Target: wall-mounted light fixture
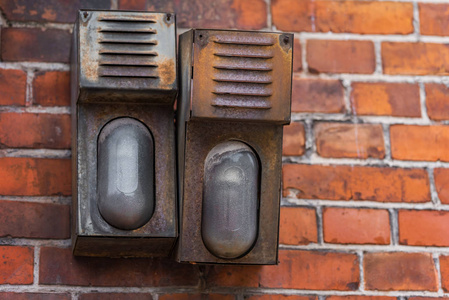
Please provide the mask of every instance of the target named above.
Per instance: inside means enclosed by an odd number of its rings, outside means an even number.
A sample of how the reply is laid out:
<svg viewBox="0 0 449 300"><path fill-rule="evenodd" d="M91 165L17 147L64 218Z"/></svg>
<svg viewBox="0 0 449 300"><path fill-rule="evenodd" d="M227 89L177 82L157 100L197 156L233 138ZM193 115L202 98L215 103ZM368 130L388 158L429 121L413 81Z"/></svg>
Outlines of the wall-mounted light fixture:
<svg viewBox="0 0 449 300"><path fill-rule="evenodd" d="M239 264L277 264L281 170L281 157L283 125L290 123L293 38L291 34L278 33L208 30L192 30L180 35L179 53L181 82L177 121L178 135L178 186L180 209L180 234L176 250L177 261L185 262Z"/></svg>
<svg viewBox="0 0 449 300"><path fill-rule="evenodd" d="M71 75L72 85L72 123L73 135L72 146L73 168L73 226L72 231L74 255L97 256L168 256L173 247L177 236L177 229L174 126L173 117L173 105L177 92L175 15L168 13L158 13L84 10L79 12L73 36Z"/></svg>

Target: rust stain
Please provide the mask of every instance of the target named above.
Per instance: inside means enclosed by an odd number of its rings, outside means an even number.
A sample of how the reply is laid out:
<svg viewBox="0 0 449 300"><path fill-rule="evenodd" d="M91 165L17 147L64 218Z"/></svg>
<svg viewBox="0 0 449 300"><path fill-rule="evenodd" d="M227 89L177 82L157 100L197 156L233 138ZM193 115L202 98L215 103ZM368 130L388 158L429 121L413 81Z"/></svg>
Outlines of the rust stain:
<svg viewBox="0 0 449 300"><path fill-rule="evenodd" d="M160 62L158 67L159 71L159 75L162 87L163 86L168 86L173 84L176 78L176 72L175 63L173 59L167 58Z"/></svg>

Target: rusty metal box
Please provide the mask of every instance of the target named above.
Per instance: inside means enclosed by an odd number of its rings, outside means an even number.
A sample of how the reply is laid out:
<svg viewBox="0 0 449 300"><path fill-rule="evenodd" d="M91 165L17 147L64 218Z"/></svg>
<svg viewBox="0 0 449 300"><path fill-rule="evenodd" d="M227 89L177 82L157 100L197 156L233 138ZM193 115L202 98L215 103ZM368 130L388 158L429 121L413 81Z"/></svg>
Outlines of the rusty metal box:
<svg viewBox="0 0 449 300"><path fill-rule="evenodd" d="M176 58L176 39L175 16L170 13L161 13L81 10L75 25L71 59L72 143L73 202L72 211L72 242L74 255L89 256L130 257L169 256L177 237L175 137L173 117L174 113L173 106L177 93ZM107 135L118 128L122 128L120 135ZM151 205L144 204L147 198L151 200ZM130 220L123 217L130 215ZM145 212L139 211L142 206ZM128 212L132 208L136 211Z"/></svg>
<svg viewBox="0 0 449 300"><path fill-rule="evenodd" d="M290 112L292 73L293 34L280 33L213 30L191 30L181 35L179 43L180 78L181 82L177 118L178 140L178 193L180 217L180 230L175 255L179 262L231 264L277 264L280 199L282 144L283 125L290 123ZM249 157L235 167L222 167L226 174L214 181L217 176L210 162L224 156L219 153L227 149L238 152L238 157ZM239 180L245 184L251 175L256 191L247 192L246 188L232 188L232 181ZM246 207L242 206L239 197L244 194L257 199L257 203ZM243 228L250 228L251 237L242 243L236 240L249 235L246 229L235 239L230 238ZM246 218L253 220L255 215L257 220L248 225ZM210 201L210 195L224 198ZM257 176L252 175L251 163L257 172ZM216 232L224 236L213 237ZM235 251L239 247L244 250ZM212 187L207 185L212 182Z"/></svg>

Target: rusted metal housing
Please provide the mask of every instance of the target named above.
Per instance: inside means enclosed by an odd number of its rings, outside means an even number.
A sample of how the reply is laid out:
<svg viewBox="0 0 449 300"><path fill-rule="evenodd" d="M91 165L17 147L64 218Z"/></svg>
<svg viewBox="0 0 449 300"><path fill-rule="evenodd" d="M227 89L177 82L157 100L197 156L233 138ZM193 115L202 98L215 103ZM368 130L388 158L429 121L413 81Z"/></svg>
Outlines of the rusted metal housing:
<svg viewBox="0 0 449 300"><path fill-rule="evenodd" d="M181 81L177 115L178 143L178 193L180 217L180 231L175 254L177 260L181 262L231 264L277 264L280 198L282 145L283 125L290 123L292 73L293 35L282 33L210 30L190 30L180 36L178 57L180 62L179 71ZM220 258L210 252L203 241L202 230L202 223L204 188L204 169L207 156L217 145L231 141L241 141L254 151L259 160L259 199L257 236L254 244L248 252L237 258Z"/></svg>
<svg viewBox="0 0 449 300"><path fill-rule="evenodd" d="M173 248L177 234L175 140L173 116L173 106L177 92L176 59L176 31L174 14L138 12L81 10L74 28L71 62L72 134L72 192L73 196L72 217L72 242L74 255L87 256L131 257L168 256ZM99 135L105 125L120 118L136 119L148 129L152 137L154 174L147 184L154 185L154 208L150 208L152 216L147 223L137 229L127 230L116 228L104 220L98 208L99 191L98 172Z"/></svg>

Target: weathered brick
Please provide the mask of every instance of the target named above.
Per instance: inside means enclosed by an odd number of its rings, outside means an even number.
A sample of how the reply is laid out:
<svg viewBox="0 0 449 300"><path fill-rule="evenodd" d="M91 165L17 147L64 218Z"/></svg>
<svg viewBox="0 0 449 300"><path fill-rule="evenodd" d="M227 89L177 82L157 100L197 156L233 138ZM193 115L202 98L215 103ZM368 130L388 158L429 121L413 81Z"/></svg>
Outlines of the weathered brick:
<svg viewBox="0 0 449 300"><path fill-rule="evenodd" d="M10 148L43 148L66 149L70 148L71 134L71 129L70 115L44 114L14 113L0 113L0 146Z"/></svg>
<svg viewBox="0 0 449 300"><path fill-rule="evenodd" d="M273 25L279 30L286 31L300 32L303 31L312 31L312 18L314 14L314 4L307 0L271 0L271 8Z"/></svg>
<svg viewBox="0 0 449 300"><path fill-rule="evenodd" d="M328 207L323 210L323 223L324 241L328 243L351 244L381 244L385 245L390 243L390 229L389 214L387 210L347 208L332 208Z"/></svg>
<svg viewBox="0 0 449 300"><path fill-rule="evenodd" d="M289 245L303 245L317 242L317 226L315 209L303 207L282 207L280 211L280 224L279 243Z"/></svg>
<svg viewBox="0 0 449 300"><path fill-rule="evenodd" d="M294 39L294 43L293 62L293 72L298 72L302 71L302 48L299 39Z"/></svg>
<svg viewBox="0 0 449 300"><path fill-rule="evenodd" d="M344 32L366 34L409 34L413 32L413 5L410 3L388 2L368 1L332 1L326 0L324 1L316 1L315 7L316 9L316 30L324 32L330 31L340 33Z"/></svg>
<svg viewBox="0 0 449 300"><path fill-rule="evenodd" d="M68 159L52 159L2 157L0 160L0 178L3 178L0 182L0 194L3 195L45 196L56 195L71 195L71 161Z"/></svg>
<svg viewBox="0 0 449 300"><path fill-rule="evenodd" d="M447 299L447 297L409 297L408 300L434 300L443 299Z"/></svg>
<svg viewBox="0 0 449 300"><path fill-rule="evenodd" d="M362 296L357 295L355 296L332 296L326 297L326 300L394 300L398 299L396 297L380 296Z"/></svg>
<svg viewBox="0 0 449 300"><path fill-rule="evenodd" d="M390 136L392 157L395 159L404 160L449 161L449 153L447 150L449 146L449 126L439 125L424 126L410 125L392 125L390 128Z"/></svg>
<svg viewBox="0 0 449 300"><path fill-rule="evenodd" d="M278 266L264 266L260 275L260 286L271 288L289 288L319 290L344 290L349 291L358 289L360 278L357 254L326 252L310 251L283 250L279 252L279 258L280 262Z"/></svg>
<svg viewBox="0 0 449 300"><path fill-rule="evenodd" d="M45 238L66 239L70 237L70 207L67 205L51 204L35 203L15 201L0 201L0 223L3 224L0 228L0 236L22 237L29 238Z"/></svg>
<svg viewBox="0 0 449 300"><path fill-rule="evenodd" d="M66 0L63 5L60 0L0 0L0 7L6 18L10 21L31 21L44 22L73 23L75 20L79 9L108 9L112 6L110 0Z"/></svg>
<svg viewBox="0 0 449 300"><path fill-rule="evenodd" d="M381 48L383 69L384 73L394 75L398 74L421 75L448 75L449 73L449 50L449 45L445 44L425 43L413 43L383 42Z"/></svg>
<svg viewBox="0 0 449 300"><path fill-rule="evenodd" d="M307 40L307 59L310 73L360 73L369 74L374 72L375 68L374 43L370 41L349 41L327 40Z"/></svg>
<svg viewBox="0 0 449 300"><path fill-rule="evenodd" d="M259 29L267 27L267 6L265 1L261 0L234 0L212 1L193 0L177 1L155 0L148 2L147 10L152 11L157 11L176 12L177 26L181 28L218 28Z"/></svg>
<svg viewBox="0 0 449 300"><path fill-rule="evenodd" d="M26 99L26 84L27 76L25 72L21 70L9 69L0 69L0 105L17 105L21 106L25 105Z"/></svg>
<svg viewBox="0 0 449 300"><path fill-rule="evenodd" d="M204 273L208 287L251 287L297 289L326 290L357 290L359 283L359 274L358 259L355 254L328 252L287 250L279 250L279 264L275 266L206 266ZM330 272L333 276L328 276Z"/></svg>
<svg viewBox="0 0 449 300"><path fill-rule="evenodd" d="M431 83L425 85L427 113L429 117L434 120L449 120L449 88L442 84L435 84Z"/></svg>
<svg viewBox="0 0 449 300"><path fill-rule="evenodd" d="M449 228L449 212L443 211L424 211L402 210L398 212L399 228L399 235L400 243L405 245L424 246L449 246L449 237L447 233L447 228Z"/></svg>
<svg viewBox="0 0 449 300"><path fill-rule="evenodd" d="M179 293L177 294L168 294L160 295L159 298L161 300L235 300L235 296L234 295L224 294L209 294L211 293L203 294L183 294Z"/></svg>
<svg viewBox="0 0 449 300"><path fill-rule="evenodd" d="M34 103L39 105L46 106L70 106L70 76L69 72L55 71L42 71L35 74L33 85L33 97Z"/></svg>
<svg viewBox="0 0 449 300"><path fill-rule="evenodd" d="M185 264L179 264L173 261L166 259L121 259L101 258L81 257L75 258L72 253L71 249L65 248L44 247L41 249L40 260L39 278L40 284L55 285L103 286L123 286L121 287L134 286L140 287L149 286L197 286L199 282L199 272L197 266Z"/></svg>
<svg viewBox="0 0 449 300"><path fill-rule="evenodd" d="M2 28L1 33L1 57L3 61L20 61L43 62L68 62L71 42L71 36L69 31L57 29L22 28Z"/></svg>
<svg viewBox="0 0 449 300"><path fill-rule="evenodd" d="M438 196L440 200L443 204L449 204L449 169L437 168L435 169L434 170L434 177L436 189Z"/></svg>
<svg viewBox="0 0 449 300"><path fill-rule="evenodd" d="M86 294L81 294L78 299L83 300L95 300L99 299L118 300L151 300L153 299L151 295L152 294L146 293L90 293Z"/></svg>
<svg viewBox="0 0 449 300"><path fill-rule="evenodd" d="M263 295L259 295L245 296L244 300L317 300L317 296L305 296L291 295L269 294L265 294Z"/></svg>
<svg viewBox="0 0 449 300"><path fill-rule="evenodd" d="M354 115L383 115L401 117L421 117L420 101L419 94L419 88L417 84L399 83L371 82L369 83L361 82L352 83L351 104Z"/></svg>
<svg viewBox="0 0 449 300"><path fill-rule="evenodd" d="M142 11L147 10L148 5L147 0L119 0L118 7L122 10L135 10Z"/></svg>
<svg viewBox="0 0 449 300"><path fill-rule="evenodd" d="M15 284L24 285L33 283L33 263L34 265L33 253L34 251L32 247L12 246L0 246L0 265L2 266L0 269L0 284Z"/></svg>
<svg viewBox="0 0 449 300"><path fill-rule="evenodd" d="M365 288L368 290L398 291L409 290L437 291L438 287L437 280L437 273L431 253L418 253L389 252L385 253L365 253L363 263L365 283Z"/></svg>
<svg viewBox="0 0 449 300"><path fill-rule="evenodd" d="M344 157L355 158L360 158L364 159L369 158L385 158L385 151L382 126L378 124L356 124L334 123L317 123L314 128L317 151L320 156L327 157L335 157L340 158Z"/></svg>
<svg viewBox="0 0 449 300"><path fill-rule="evenodd" d="M299 156L304 154L305 148L305 135L304 124L297 122L293 122L289 125L283 127L283 155L292 156Z"/></svg>
<svg viewBox="0 0 449 300"><path fill-rule="evenodd" d="M423 3L419 3L419 9L420 31L421 35L432 35L445 36L449 35L449 4Z"/></svg>
<svg viewBox="0 0 449 300"><path fill-rule="evenodd" d="M442 287L445 292L448 292L449 290L449 256L445 256L443 255L439 257L440 267L441 277Z"/></svg>
<svg viewBox="0 0 449 300"><path fill-rule="evenodd" d="M293 112L304 112L327 113L341 113L345 111L344 96L344 89L340 81L336 80L306 79L300 78L293 78L292 95L292 106L291 108Z"/></svg>
<svg viewBox="0 0 449 300"><path fill-rule="evenodd" d="M427 173L424 169L407 169L383 167L338 166L304 165L300 164L286 164L283 168L283 180L284 196L290 196L299 198L310 199L349 200L367 200L383 202L430 202L430 192L429 181Z"/></svg>
<svg viewBox="0 0 449 300"><path fill-rule="evenodd" d="M0 293L0 299L5 300L70 300L71 298L70 294L52 293L23 293L3 292L5 293Z"/></svg>

